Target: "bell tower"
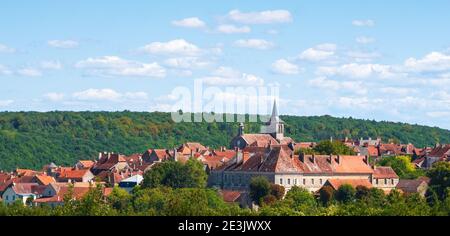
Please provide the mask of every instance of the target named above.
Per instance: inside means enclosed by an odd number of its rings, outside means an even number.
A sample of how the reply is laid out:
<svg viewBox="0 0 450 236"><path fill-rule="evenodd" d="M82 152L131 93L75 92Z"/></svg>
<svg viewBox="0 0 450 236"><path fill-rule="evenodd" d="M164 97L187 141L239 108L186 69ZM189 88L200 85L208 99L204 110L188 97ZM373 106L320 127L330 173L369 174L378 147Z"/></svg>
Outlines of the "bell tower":
<svg viewBox="0 0 450 236"><path fill-rule="evenodd" d="M279 118L277 104L275 99L274 102L272 112L272 114L269 121L262 128L262 133L270 134L273 137L279 141L283 139L284 137L284 121L283 121Z"/></svg>

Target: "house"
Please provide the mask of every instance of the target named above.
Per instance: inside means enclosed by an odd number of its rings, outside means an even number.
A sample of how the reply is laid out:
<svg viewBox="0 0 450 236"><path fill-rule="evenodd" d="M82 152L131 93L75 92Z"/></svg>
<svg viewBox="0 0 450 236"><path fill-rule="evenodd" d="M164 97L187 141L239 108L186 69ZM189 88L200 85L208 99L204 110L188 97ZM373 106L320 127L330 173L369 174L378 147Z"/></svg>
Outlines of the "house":
<svg viewBox="0 0 450 236"><path fill-rule="evenodd" d="M201 144L197 142L188 142L184 144L177 148L177 152L184 156L193 156L193 154L198 152L202 152L202 154L206 154L207 155L209 153L204 153L209 151L208 148Z"/></svg>
<svg viewBox="0 0 450 236"><path fill-rule="evenodd" d="M131 191L135 186L140 185L143 180L144 179L142 175L137 174L125 179L124 179L119 183L119 187L123 188L129 192L131 192Z"/></svg>
<svg viewBox="0 0 450 236"><path fill-rule="evenodd" d="M75 164L74 168L77 169L88 169L92 168L95 164L95 162L91 160L80 160Z"/></svg>
<svg viewBox="0 0 450 236"><path fill-rule="evenodd" d="M399 177L391 167L388 167L374 166L374 172L372 176L372 184L374 187L379 188L383 190L387 193L389 192L396 187L399 181Z"/></svg>
<svg viewBox="0 0 450 236"><path fill-rule="evenodd" d="M149 163L150 164L156 162L160 162L171 159L172 157L172 156L167 149L148 149L142 156L142 158L145 163Z"/></svg>
<svg viewBox="0 0 450 236"><path fill-rule="evenodd" d="M292 149L294 149L295 143L292 138L284 136L284 121L281 120L278 115L278 109L275 100L272 111L272 114L268 122L264 123L266 124L261 127L261 132L257 134L244 134L244 125L245 124L241 123L238 130L238 135L232 139L230 146L234 149L243 149L247 147L267 147L273 145L290 145Z"/></svg>
<svg viewBox="0 0 450 236"><path fill-rule="evenodd" d="M437 144L426 156L425 159L425 168L431 168L434 163L440 161L450 161L450 144L446 144L442 145Z"/></svg>
<svg viewBox="0 0 450 236"><path fill-rule="evenodd" d="M226 164L212 171L207 182L211 186L216 186L222 189L233 190L247 190L252 177L259 176L266 176L271 183L282 185L287 191L293 186L298 186L306 188L313 192L321 188L328 179L362 179L372 181L374 171L368 162L368 157L356 156L302 155L294 155L293 150L286 145L272 145L271 147L251 153L244 150Z"/></svg>
<svg viewBox="0 0 450 236"><path fill-rule="evenodd" d="M419 179L411 180L407 179L403 179L399 181L396 188L400 190L405 194L411 194L418 193L420 196L425 197L426 192L428 188L428 184L426 180L424 179Z"/></svg>
<svg viewBox="0 0 450 236"><path fill-rule="evenodd" d="M87 182L91 181L95 177L92 172L88 169L83 169L79 170L73 169L71 170L69 170L62 172L61 173L57 178L58 182Z"/></svg>
<svg viewBox="0 0 450 236"><path fill-rule="evenodd" d="M124 157L124 156L121 155L117 153L109 153L103 152L105 153L99 153L99 156L97 161L91 169L92 173L96 175L103 171L121 171L129 167Z"/></svg>
<svg viewBox="0 0 450 236"><path fill-rule="evenodd" d="M5 204L11 204L18 200L20 200L24 205L28 205L34 200L42 196L42 194L46 186L43 186L36 183L13 183L3 192L2 197L2 199Z"/></svg>
<svg viewBox="0 0 450 236"><path fill-rule="evenodd" d="M72 185L67 183L51 183L43 190L42 197L34 200L32 204L36 206L43 205L48 205L52 207L60 206L64 204L64 200L70 193L73 200L78 200L85 196L94 185L82 185L76 184Z"/></svg>
<svg viewBox="0 0 450 236"><path fill-rule="evenodd" d="M42 175L43 174L34 176L34 181L40 185L44 185L44 186L49 184L52 183L56 182L56 181L52 176Z"/></svg>

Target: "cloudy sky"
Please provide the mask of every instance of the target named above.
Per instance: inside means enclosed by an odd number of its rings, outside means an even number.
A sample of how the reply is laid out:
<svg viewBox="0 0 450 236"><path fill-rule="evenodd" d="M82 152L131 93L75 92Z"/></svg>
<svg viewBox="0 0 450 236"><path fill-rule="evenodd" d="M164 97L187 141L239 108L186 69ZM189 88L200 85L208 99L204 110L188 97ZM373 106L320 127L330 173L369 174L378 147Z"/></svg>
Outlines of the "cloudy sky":
<svg viewBox="0 0 450 236"><path fill-rule="evenodd" d="M406 122L450 128L450 30L448 30L450 2L438 0L424 1L279 1L229 1L208 5L203 1L162 1L158 3L151 1L40 1L4 1L0 5L0 111L97 110L131 110L142 111L167 110L172 101L171 92L177 86L193 87L193 80L200 79L218 86L280 84L280 113L300 115L325 115Z"/></svg>

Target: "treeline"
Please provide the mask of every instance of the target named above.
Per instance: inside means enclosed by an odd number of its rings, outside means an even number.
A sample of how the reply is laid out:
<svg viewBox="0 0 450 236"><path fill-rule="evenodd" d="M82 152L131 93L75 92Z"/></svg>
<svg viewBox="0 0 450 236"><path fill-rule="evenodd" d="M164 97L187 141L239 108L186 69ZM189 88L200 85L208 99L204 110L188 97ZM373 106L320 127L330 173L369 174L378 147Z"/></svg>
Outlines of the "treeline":
<svg viewBox="0 0 450 236"><path fill-rule="evenodd" d="M169 113L155 112L151 113L122 111L124 112L48 112L44 113L32 112L0 112L0 170L12 170L18 167L25 168L40 168L51 161L59 165L71 165L79 159L92 159L101 151L112 151L125 154L140 153L149 148L171 148L188 141L198 142L211 147L228 146L232 138L237 134L238 122L195 122L189 123L185 122L177 123L173 122ZM328 116L310 117L281 116L286 123L286 135L291 137L298 141L319 141L324 139L349 137L357 139L361 137L381 137L385 140L406 143L410 142L419 147L433 145L437 143L450 143L450 131L442 129L423 126L388 122L379 122L346 118L336 118ZM259 132L261 123L247 123L245 132Z"/></svg>
<svg viewBox="0 0 450 236"><path fill-rule="evenodd" d="M440 162L427 173L431 180L429 189L425 197L418 194L411 194L407 195L395 190L386 195L382 190L374 188L369 189L361 186L354 188L349 185L343 185L336 190L324 187L320 192L319 196L311 194L308 190L297 187L291 188L284 197L285 190L282 186L270 184L265 177L255 177L250 184L250 195L254 202L259 205L259 210L251 210L247 208L241 208L235 203L225 203L217 190L205 187L206 173L201 171L203 166L195 160L190 160L187 164L171 161L161 163L146 173L142 186L134 188L131 194L122 189L115 187L109 196L104 197L100 185L94 187L81 199L73 200L70 189L64 197L64 205L53 208L46 206L33 207L25 206L19 201L11 205L0 204L0 216L44 216L48 215L65 216L111 216L122 215L129 216L136 215L159 216L446 216L450 215L450 185L448 181L450 174L450 163ZM181 171L183 178L170 179Z"/></svg>

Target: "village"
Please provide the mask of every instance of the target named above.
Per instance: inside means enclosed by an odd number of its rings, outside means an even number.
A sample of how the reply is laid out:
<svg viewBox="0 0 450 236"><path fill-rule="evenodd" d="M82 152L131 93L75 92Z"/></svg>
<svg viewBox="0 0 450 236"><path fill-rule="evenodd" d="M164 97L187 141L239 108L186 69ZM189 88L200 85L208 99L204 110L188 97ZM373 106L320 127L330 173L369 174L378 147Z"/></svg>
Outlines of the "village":
<svg viewBox="0 0 450 236"><path fill-rule="evenodd" d="M390 166L377 166L374 161L388 157L406 155L413 157L415 168L422 169L430 168L434 162L450 160L450 145L437 145L433 147L417 148L412 144L383 143L380 138L351 140L347 138L339 141L354 151L355 155L323 155L307 154L297 151L313 149L318 143L310 142L296 142L290 138L284 136L284 124L279 115L275 102L270 119L258 134L244 134L244 125L241 124L235 138L231 140L230 148L213 149L196 142L188 142L172 149L149 149L140 154L126 155L101 151L95 159L80 160L72 166L58 166L53 163L46 165L40 170L23 169L17 168L14 172L0 172L0 192L1 200L5 205L20 201L25 205L34 206L45 204L53 207L64 204L64 196L71 188L73 199L81 199L94 186L100 185L104 197L108 197L115 185L129 192L142 183L144 174L157 164L168 161L185 162L191 159L197 160L203 164L203 169L208 175L208 187L217 188L226 202L235 202L244 207L252 206L252 202L248 195L250 182L253 177L264 176L273 184L283 186L287 191L294 186L302 187L316 194L323 186L328 186L336 190L344 184L356 187L378 188L387 193L394 189L407 193L417 193L424 196L429 182L427 176L416 179L401 179Z"/></svg>

